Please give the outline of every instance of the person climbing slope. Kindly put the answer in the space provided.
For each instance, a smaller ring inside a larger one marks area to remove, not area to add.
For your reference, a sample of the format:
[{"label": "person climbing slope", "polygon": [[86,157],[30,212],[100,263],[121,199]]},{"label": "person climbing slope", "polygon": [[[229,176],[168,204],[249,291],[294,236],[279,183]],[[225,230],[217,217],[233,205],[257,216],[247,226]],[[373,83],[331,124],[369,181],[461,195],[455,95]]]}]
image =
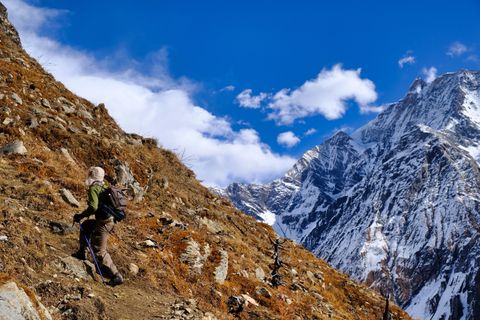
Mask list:
[{"label": "person climbing slope", "polygon": [[[79,242],[80,240],[80,249],[72,255],[78,259],[85,260],[88,247],[86,239],[90,239],[90,243],[94,254],[101,268],[105,268],[111,273],[112,277],[109,284],[115,286],[123,283],[123,278],[116,267],[107,251],[107,243],[109,235],[113,230],[114,226],[114,217],[101,209],[103,204],[106,200],[104,191],[108,189],[104,182],[105,172],[101,167],[92,167],[88,170],[88,174],[85,183],[88,189],[88,208],[81,213],[73,215],[74,223],[81,223]],[[88,219],[82,223],[81,220],[89,217],[94,214],[96,219]]]}]

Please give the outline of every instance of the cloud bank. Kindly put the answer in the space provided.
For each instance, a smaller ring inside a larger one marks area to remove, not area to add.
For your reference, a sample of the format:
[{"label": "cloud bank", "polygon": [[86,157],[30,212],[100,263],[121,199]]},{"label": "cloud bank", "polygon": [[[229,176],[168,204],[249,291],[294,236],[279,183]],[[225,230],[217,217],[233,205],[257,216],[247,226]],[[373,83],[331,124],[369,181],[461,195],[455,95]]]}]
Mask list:
[{"label": "cloud bank", "polygon": [[366,112],[372,111],[370,104],[374,102],[377,98],[374,83],[368,79],[363,79],[360,77],[361,69],[353,70],[343,69],[341,65],[337,64],[331,70],[323,69],[315,79],[309,80],[295,90],[283,89],[274,94],[268,106],[271,111],[268,116],[269,119],[273,119],[279,124],[287,125],[292,124],[295,120],[309,116],[320,114],[330,120],[337,119],[343,116],[346,112],[348,100],[354,100],[359,106],[361,111]]},{"label": "cloud bank", "polygon": [[58,79],[73,91],[95,103],[104,102],[112,115],[125,130],[157,138],[161,145],[167,148],[184,152],[189,159],[189,163],[199,179],[207,185],[224,186],[234,181],[259,182],[269,181],[287,171],[294,163],[295,159],[274,153],[266,144],[262,143],[257,132],[253,129],[233,130],[230,122],[226,119],[215,116],[204,108],[195,104],[191,97],[192,83],[185,79],[172,79],[165,65],[165,52],[160,51],[153,55],[152,76],[137,72],[134,68],[114,69],[111,64],[101,60],[88,53],[63,44],[42,32],[61,11],[36,7],[20,0],[4,0],[3,2],[9,10],[10,19],[18,29],[25,49],[41,63]]}]

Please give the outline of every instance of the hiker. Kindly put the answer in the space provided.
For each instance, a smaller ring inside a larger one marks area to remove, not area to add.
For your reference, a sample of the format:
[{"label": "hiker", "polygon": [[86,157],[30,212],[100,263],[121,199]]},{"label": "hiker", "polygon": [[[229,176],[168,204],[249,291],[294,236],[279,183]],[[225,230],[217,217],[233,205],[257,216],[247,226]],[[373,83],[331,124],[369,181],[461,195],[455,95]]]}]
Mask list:
[{"label": "hiker", "polygon": [[86,260],[86,253],[88,249],[86,238],[89,239],[93,252],[99,264],[99,268],[105,267],[111,273],[112,277],[109,284],[115,286],[123,283],[123,278],[116,267],[107,251],[107,242],[109,234],[114,229],[114,218],[110,215],[99,208],[106,197],[102,194],[107,188],[104,182],[105,173],[103,169],[99,167],[91,167],[88,172],[87,178],[85,182],[88,189],[88,208],[81,213],[74,215],[73,219],[75,223],[80,223],[83,218],[87,218],[94,214],[96,219],[89,219],[81,223],[80,239],[80,248],[73,256],[82,260]]}]

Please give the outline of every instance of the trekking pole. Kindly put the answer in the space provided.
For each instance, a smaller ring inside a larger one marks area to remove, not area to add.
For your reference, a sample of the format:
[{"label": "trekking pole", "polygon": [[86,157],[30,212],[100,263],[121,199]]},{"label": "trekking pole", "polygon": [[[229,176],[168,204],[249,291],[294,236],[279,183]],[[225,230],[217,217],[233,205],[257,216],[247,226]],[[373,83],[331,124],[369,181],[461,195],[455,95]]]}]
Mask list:
[{"label": "trekking pole", "polygon": [[102,281],[102,283],[105,283],[105,281],[99,265],[96,258],[89,241],[87,236],[86,235],[83,231],[82,225],[80,224],[79,223],[81,233],[84,235],[84,239],[85,239],[90,252],[95,263],[97,269],[101,277]]}]

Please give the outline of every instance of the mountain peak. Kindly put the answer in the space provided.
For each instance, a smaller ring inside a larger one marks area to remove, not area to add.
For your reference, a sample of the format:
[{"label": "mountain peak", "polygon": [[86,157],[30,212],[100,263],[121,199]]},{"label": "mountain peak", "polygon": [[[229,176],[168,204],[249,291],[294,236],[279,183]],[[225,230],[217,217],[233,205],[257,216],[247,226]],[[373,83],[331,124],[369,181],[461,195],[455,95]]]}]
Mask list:
[{"label": "mountain peak", "polygon": [[427,82],[425,82],[422,78],[418,77],[413,81],[408,91],[408,93],[419,94],[423,89],[423,88],[427,86]]}]

